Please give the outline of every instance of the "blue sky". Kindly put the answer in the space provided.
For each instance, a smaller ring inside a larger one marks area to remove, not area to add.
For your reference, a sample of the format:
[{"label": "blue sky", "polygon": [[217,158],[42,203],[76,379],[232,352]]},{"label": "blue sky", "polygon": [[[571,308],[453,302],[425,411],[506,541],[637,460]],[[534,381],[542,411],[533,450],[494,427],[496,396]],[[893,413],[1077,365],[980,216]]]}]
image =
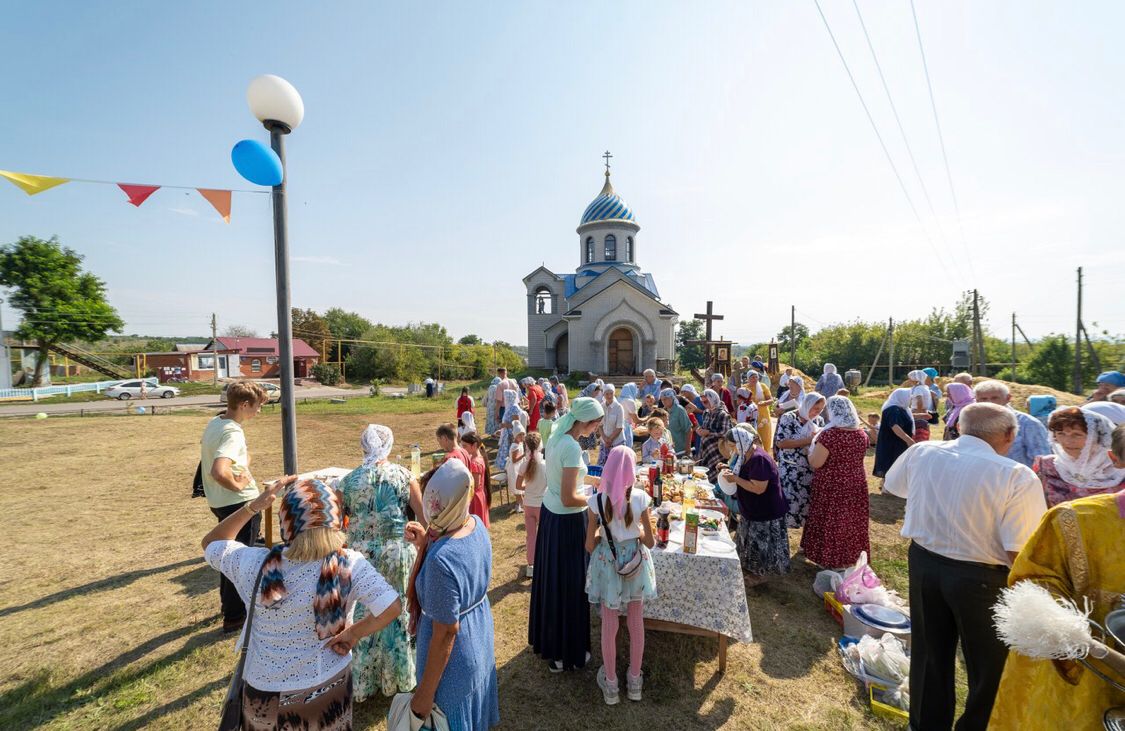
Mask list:
[{"label": "blue sky", "polygon": [[[850,1],[822,0],[822,6],[923,219],[919,227],[881,151],[811,0],[766,2],[382,3],[22,3],[8,8],[0,33],[5,59],[0,169],[127,182],[248,188],[230,165],[229,150],[238,139],[266,136],[245,106],[245,84],[260,72],[286,76],[305,98],[306,120],[288,141],[294,305],[322,310],[337,305],[382,322],[439,321],[453,333],[526,343],[526,300],[521,278],[541,263],[563,273],[577,266],[579,215],[601,187],[601,152],[614,152],[614,184],[638,217],[637,260],[656,277],[665,301],[690,316],[709,298],[726,318],[716,332],[741,342],[766,339],[788,322],[790,304],[810,327],[853,319],[911,318],[954,302],[960,290],[976,286],[993,303],[992,330],[1004,336],[1013,310],[1031,336],[1074,329],[1074,267],[1086,266],[1086,319],[1116,332],[1125,330],[1118,270],[1125,261],[1123,192],[1125,48],[1117,41],[1125,6],[1112,2],[916,2],[964,230],[963,242],[945,176],[908,2],[858,2],[938,217],[925,204]],[[266,333],[275,326],[269,196],[236,193],[229,227],[192,191],[161,190],[136,210],[115,187],[74,183],[31,197],[0,180],[0,242],[56,234],[105,280],[130,333],[205,334],[213,310],[221,326],[244,323]],[[5,325],[17,318],[5,304]]]}]

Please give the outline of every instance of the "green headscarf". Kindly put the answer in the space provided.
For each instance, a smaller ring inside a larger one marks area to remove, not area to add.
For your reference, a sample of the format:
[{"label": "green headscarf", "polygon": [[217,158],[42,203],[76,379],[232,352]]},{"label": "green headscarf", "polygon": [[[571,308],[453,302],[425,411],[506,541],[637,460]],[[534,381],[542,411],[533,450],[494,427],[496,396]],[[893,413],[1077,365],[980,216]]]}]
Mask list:
[{"label": "green headscarf", "polygon": [[571,429],[576,422],[588,422],[604,417],[604,408],[598,400],[588,397],[579,397],[572,402],[569,411],[553,425],[547,447],[548,451]]}]

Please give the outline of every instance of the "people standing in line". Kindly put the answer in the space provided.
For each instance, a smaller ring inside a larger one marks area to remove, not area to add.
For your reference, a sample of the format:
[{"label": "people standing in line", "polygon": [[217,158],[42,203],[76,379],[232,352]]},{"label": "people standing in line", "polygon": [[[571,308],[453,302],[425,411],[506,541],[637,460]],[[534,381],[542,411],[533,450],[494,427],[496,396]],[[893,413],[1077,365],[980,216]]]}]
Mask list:
[{"label": "people standing in line", "polygon": [[873,472],[874,477],[884,477],[895,462],[907,449],[915,443],[913,437],[914,420],[910,410],[910,389],[898,388],[893,391],[882,406],[880,415],[879,428]]},{"label": "people standing in line", "polygon": [[625,440],[626,419],[624,408],[616,398],[616,387],[612,384],[606,384],[603,390],[604,396],[604,418],[601,425],[601,447],[599,453],[598,464],[603,465],[613,447],[624,444]]},{"label": "people standing in line", "polygon": [[921,370],[926,377],[924,384],[930,392],[931,398],[930,425],[938,424],[939,414],[938,408],[943,395],[940,387],[936,383],[939,373],[937,369],[932,367],[928,367]]},{"label": "people standing in line", "polygon": [[484,455],[484,447],[482,439],[475,433],[469,433],[462,437],[462,445],[471,458],[467,464],[474,482],[474,492],[470,499],[470,513],[478,517],[486,529],[490,529],[491,487],[487,462]]},{"label": "people standing in line", "polygon": [[512,442],[509,448],[509,456],[505,467],[506,483],[512,490],[515,501],[515,511],[518,515],[523,513],[523,492],[517,486],[517,479],[520,466],[522,461],[526,456],[524,444],[528,433],[521,423],[517,421],[512,426]]},{"label": "people standing in line", "polygon": [[661,402],[669,417],[668,422],[668,427],[675,452],[679,455],[686,455],[690,448],[692,430],[691,421],[685,408],[680,405],[677,395],[673,389],[667,388],[660,392]]},{"label": "people standing in line", "polygon": [[[1008,578],[1009,587],[1022,580],[1032,580],[1058,597],[1069,600],[1091,613],[1089,619],[1104,627],[1106,614],[1118,606],[1118,597],[1125,595],[1125,532],[1121,515],[1125,497],[1120,492],[1079,499],[1050,508],[1015,560]],[[1033,659],[1010,650],[988,728],[997,731],[1019,731],[1035,728],[1093,731],[1102,729],[1104,709],[1125,704],[1125,695],[1074,660]],[[1125,468],[1125,425],[1114,428],[1109,456],[1118,468]]]},{"label": "people standing in line", "polygon": [[798,409],[783,414],[778,420],[775,445],[775,451],[781,486],[788,506],[786,522],[788,528],[800,528],[804,526],[808,513],[813,474],[809,461],[809,449],[818,431],[824,423],[819,414],[824,410],[826,401],[820,393],[813,392],[802,396]]},{"label": "people standing in line", "polygon": [[704,402],[706,409],[702,414],[696,433],[700,439],[700,455],[699,462],[707,469],[709,482],[715,484],[720,469],[724,466],[720,445],[724,436],[734,425],[718,393],[712,389],[706,389],[704,393]]},{"label": "people standing in line", "polygon": [[503,367],[497,368],[497,376],[500,380],[497,386],[495,402],[496,402],[497,422],[502,422],[504,418],[504,413],[507,409],[507,405],[502,394],[506,391],[510,390],[519,393],[519,385],[516,380],[509,378],[507,369]]},{"label": "people standing in line", "polygon": [[1096,388],[1087,399],[1087,403],[1107,400],[1110,393],[1121,388],[1125,388],[1125,375],[1117,370],[1103,372],[1096,378]]},{"label": "people standing in line", "polygon": [[578,439],[598,431],[605,413],[602,404],[591,398],[574,399],[570,412],[556,423],[545,452],[547,488],[540,511],[527,641],[534,652],[546,661],[552,672],[583,668],[590,657],[590,608],[585,589],[587,557],[585,546],[587,495],[585,487],[588,471]]},{"label": "people standing in line", "polygon": [[513,424],[517,422],[523,423],[522,410],[519,405],[519,390],[504,390],[503,395],[505,409],[500,422],[500,437],[495,464],[498,469],[505,470],[513,435]]},{"label": "people standing in line", "polygon": [[933,402],[931,392],[926,384],[927,374],[920,369],[910,371],[908,377],[914,384],[910,386],[911,394],[911,410],[914,420],[913,438],[917,443],[930,440],[930,415],[936,411],[937,405]]},{"label": "people standing in line", "polygon": [[541,416],[541,405],[545,399],[545,395],[540,385],[532,378],[526,378],[525,383],[528,403],[527,410],[529,421],[525,426],[531,430],[537,430],[538,423]]},{"label": "people standing in line", "polygon": [[476,425],[474,413],[470,411],[466,411],[461,415],[457,429],[458,438],[469,432],[476,432]]},{"label": "people standing in line", "polygon": [[724,436],[723,451],[733,456],[729,467],[724,467],[718,481],[723,493],[735,496],[739,516],[736,545],[742,569],[749,576],[748,584],[756,585],[766,581],[770,575],[784,575],[790,572],[789,542],[786,521],[788,506],[781,484],[777,465],[762,447],[758,433],[749,425],[744,423],[735,428],[728,430]]},{"label": "people standing in line", "polygon": [[1036,457],[1047,455],[1052,453],[1048,430],[1040,421],[1029,414],[1015,410],[1011,405],[1011,395],[1008,386],[1001,381],[984,380],[973,388],[975,401],[979,403],[991,403],[1009,408],[1015,413],[1018,423],[1016,440],[1006,457],[1031,468]]},{"label": "people standing in line", "polygon": [[1037,458],[1031,468],[1039,477],[1048,508],[1063,502],[1099,494],[1117,492],[1125,488],[1125,469],[1116,468],[1109,456],[1114,425],[1105,417],[1078,407],[1064,407],[1053,412],[1048,423],[1053,453]]},{"label": "people standing in line", "polygon": [[952,382],[947,385],[947,412],[945,418],[945,428],[943,438],[946,441],[957,439],[961,433],[958,424],[959,413],[967,406],[975,402],[974,388],[958,382]]},{"label": "people standing in line", "polygon": [[[212,418],[208,423],[201,438],[200,459],[203,488],[210,510],[220,522],[239,511],[259,494],[258,486],[249,469],[250,460],[243,425],[259,413],[268,396],[261,385],[251,381],[238,381],[227,386],[227,406],[225,411]],[[224,634],[241,630],[246,614],[245,606],[234,585],[225,575],[221,573],[219,584]],[[245,545],[253,545],[259,534],[259,519],[256,514],[245,521],[234,539]]]},{"label": "people standing in line", "polygon": [[470,457],[467,451],[459,444],[457,428],[451,423],[444,423],[439,425],[435,431],[435,435],[440,449],[445,453],[445,459],[455,459],[461,461],[468,467],[470,461]]},{"label": "people standing in line", "polygon": [[808,456],[813,475],[808,515],[801,538],[801,546],[808,560],[826,568],[851,567],[857,562],[862,551],[870,555],[869,524],[869,498],[864,460],[868,445],[868,439],[854,405],[848,397],[832,396],[827,401],[825,412],[828,418],[825,428],[817,434]]},{"label": "people standing in line", "polygon": [[1008,652],[992,625],[992,609],[1007,582],[1010,565],[1035,529],[1046,509],[1041,488],[1032,470],[1004,457],[1015,439],[1018,423],[1011,410],[992,404],[970,404],[960,414],[961,436],[953,442],[927,442],[907,450],[886,475],[885,492],[907,499],[902,535],[911,540],[908,556],[912,636],[910,666],[910,728],[924,731],[953,727],[955,662],[959,642],[968,675],[968,695],[957,728],[970,731],[986,729]]},{"label": "people standing in line", "polygon": [[[387,461],[394,443],[393,431],[384,425],[368,424],[359,439],[365,457],[362,464],[340,480],[338,488],[348,520],[345,532],[349,548],[360,553],[373,565],[399,596],[405,596],[416,555],[415,549],[405,538],[408,509],[416,516],[422,516],[421,488],[406,467]],[[399,616],[378,632],[360,639],[353,649],[353,697],[357,703],[380,692],[388,697],[400,692],[409,692],[415,685],[415,657],[409,634],[409,616],[403,606]],[[360,602],[354,611],[357,621],[368,615],[367,607]]]},{"label": "people standing in line", "polygon": [[[242,600],[255,606],[246,655],[241,693],[241,729],[301,728],[316,731],[351,728],[353,700],[352,652],[359,640],[387,627],[401,615],[400,596],[359,552],[347,549],[343,527],[344,509],[338,492],[315,480],[299,481],[292,475],[268,485],[264,493],[243,504],[209,532],[202,541],[206,561],[232,582]],[[280,496],[279,523],[283,543],[270,549],[247,546],[235,538],[252,519],[274,502]],[[353,623],[357,603],[367,607],[368,615]],[[258,575],[262,581],[255,592]]]},{"label": "people standing in line", "polygon": [[451,730],[486,729],[499,724],[498,684],[496,672],[494,624],[488,593],[492,567],[492,547],[488,531],[479,518],[468,511],[474,478],[459,461],[447,461],[424,477],[422,502],[427,526],[410,522],[405,532],[418,551],[408,593],[409,612],[417,637],[417,685],[409,706],[419,729],[436,705],[447,715]]},{"label": "people standing in line", "polygon": [[815,391],[827,398],[834,395],[839,391],[845,387],[843,379],[837,371],[837,367],[831,363],[825,363],[823,367],[823,372],[815,386]]},{"label": "people standing in line", "polygon": [[546,488],[546,468],[540,433],[527,434],[525,445],[527,456],[520,462],[515,487],[523,492],[523,507],[525,534],[526,577],[530,579],[533,575],[538,527],[542,503]]},{"label": "people standing in line", "polygon": [[[657,596],[655,572],[650,551],[655,542],[650,515],[650,499],[644,490],[634,490],[636,459],[634,450],[623,444],[613,448],[604,466],[597,492],[587,500],[587,519],[584,545],[589,558],[585,587],[589,602],[600,607],[602,666],[596,675],[606,705],[615,705],[619,700],[619,684],[616,666],[616,644],[620,615],[626,615],[630,646],[629,665],[626,676],[627,697],[633,701],[642,701],[643,679],[641,667],[644,650],[643,603]],[[629,566],[639,554],[639,564],[629,576],[623,576],[619,569]]]}]

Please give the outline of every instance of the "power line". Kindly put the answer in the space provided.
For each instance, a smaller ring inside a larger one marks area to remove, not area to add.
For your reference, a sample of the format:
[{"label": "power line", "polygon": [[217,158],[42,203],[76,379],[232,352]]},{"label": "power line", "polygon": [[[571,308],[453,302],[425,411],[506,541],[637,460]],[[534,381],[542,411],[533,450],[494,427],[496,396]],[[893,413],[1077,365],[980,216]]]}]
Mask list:
[{"label": "power line", "polygon": [[952,177],[942,130],[940,123],[923,44],[917,15],[914,0],[910,0],[910,4],[917,38],[934,121],[937,132],[945,170],[955,212],[957,219],[961,241],[970,269],[975,284],[977,278],[973,262],[973,258],[970,254],[965,237],[959,206]]},{"label": "power line", "polygon": [[[818,0],[813,1],[848,77],[882,150],[906,199],[909,206],[931,249],[935,249],[933,241],[921,218],[898,169],[867,105],[849,66]],[[939,263],[949,277],[954,278],[954,274],[945,263],[943,259],[938,258]]]}]

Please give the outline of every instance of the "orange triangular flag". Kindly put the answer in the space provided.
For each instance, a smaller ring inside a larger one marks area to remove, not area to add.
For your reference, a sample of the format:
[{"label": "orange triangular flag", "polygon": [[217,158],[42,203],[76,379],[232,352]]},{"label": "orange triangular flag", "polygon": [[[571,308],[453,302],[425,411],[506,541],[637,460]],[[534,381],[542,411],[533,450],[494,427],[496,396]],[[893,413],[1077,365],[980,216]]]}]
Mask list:
[{"label": "orange triangular flag", "polygon": [[230,223],[231,207],[231,190],[202,189],[196,190],[209,202],[228,224]]},{"label": "orange triangular flag", "polygon": [[156,186],[129,184],[120,184],[119,182],[118,186],[128,197],[128,202],[138,207],[153,193],[161,186]]},{"label": "orange triangular flag", "polygon": [[4,177],[23,190],[29,195],[34,195],[59,185],[69,182],[69,179],[12,172],[0,170],[0,176]]}]

